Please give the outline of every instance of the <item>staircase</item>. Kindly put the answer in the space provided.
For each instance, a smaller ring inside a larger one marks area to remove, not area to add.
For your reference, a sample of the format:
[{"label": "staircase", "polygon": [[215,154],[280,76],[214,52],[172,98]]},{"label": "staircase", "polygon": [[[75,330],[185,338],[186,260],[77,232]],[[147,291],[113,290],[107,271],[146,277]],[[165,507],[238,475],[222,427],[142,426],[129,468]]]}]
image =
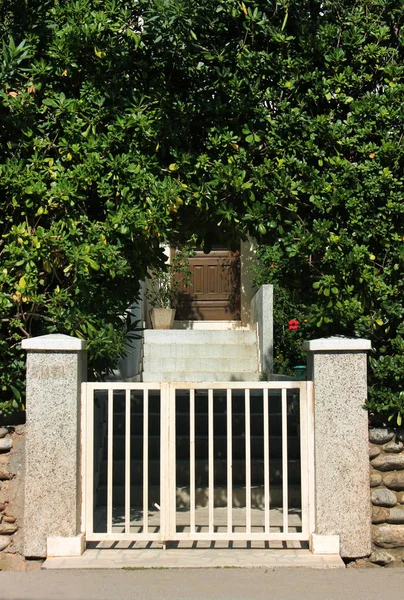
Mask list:
[{"label": "staircase", "polygon": [[[190,461],[189,457],[190,437],[189,397],[187,390],[178,390],[176,398],[176,487],[177,509],[188,510],[190,498]],[[227,429],[226,394],[224,390],[216,390],[214,396],[214,453],[215,507],[227,507]],[[251,390],[251,492],[252,508],[262,512],[264,504],[264,457],[262,396],[260,391]],[[195,470],[196,506],[202,508],[208,505],[208,428],[207,395],[206,391],[198,391],[195,398]],[[234,390],[233,395],[232,429],[233,467],[233,507],[245,507],[246,487],[244,390]],[[270,391],[269,416],[269,456],[271,508],[282,507],[282,449],[281,426],[281,394],[279,390]],[[143,490],[143,391],[132,392],[131,437],[131,505],[141,511]],[[147,484],[150,510],[154,510],[153,505],[160,502],[160,399],[157,391],[149,390],[149,448],[148,453],[149,475]],[[299,418],[294,391],[290,390],[288,394],[288,479],[289,509],[300,509],[300,453]],[[125,413],[125,401],[123,392],[116,392],[114,406],[114,441],[113,445],[114,469],[113,503],[115,508],[123,507],[125,502]],[[106,505],[107,459],[105,443],[105,451],[100,470],[100,484],[97,491],[97,506]]]},{"label": "staircase", "polygon": [[144,336],[143,382],[173,381],[192,382],[241,381],[259,381],[258,347],[256,331],[248,330],[146,330]]}]

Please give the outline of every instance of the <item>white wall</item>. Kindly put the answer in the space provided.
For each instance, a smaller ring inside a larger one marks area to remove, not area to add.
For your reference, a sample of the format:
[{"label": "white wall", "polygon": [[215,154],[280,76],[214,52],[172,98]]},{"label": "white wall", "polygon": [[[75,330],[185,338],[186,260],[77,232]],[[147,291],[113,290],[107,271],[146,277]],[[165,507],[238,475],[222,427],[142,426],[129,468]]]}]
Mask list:
[{"label": "white wall", "polygon": [[254,240],[249,240],[240,242],[240,263],[241,295],[241,321],[243,326],[247,326],[250,324],[251,312],[251,301],[257,290],[253,285],[253,279],[254,275],[252,271],[252,266],[256,261],[256,253],[255,255],[256,243]]}]

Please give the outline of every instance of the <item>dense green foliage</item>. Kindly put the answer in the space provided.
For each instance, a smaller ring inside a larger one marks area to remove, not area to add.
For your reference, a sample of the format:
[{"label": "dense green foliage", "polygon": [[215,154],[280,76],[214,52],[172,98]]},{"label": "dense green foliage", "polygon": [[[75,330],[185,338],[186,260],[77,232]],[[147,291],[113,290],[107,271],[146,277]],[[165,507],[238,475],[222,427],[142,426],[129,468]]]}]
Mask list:
[{"label": "dense green foliage", "polygon": [[259,282],[274,282],[279,292],[278,332],[285,326],[283,318],[297,318],[305,324],[296,334],[285,329],[283,352],[285,369],[299,358],[295,346],[289,352],[286,342],[299,336],[338,333],[371,337],[376,349],[371,360],[374,409],[398,401],[404,365],[403,250],[403,30],[404,11],[399,0],[254,0],[245,3],[238,0],[0,0],[0,35],[3,45],[0,67],[0,224],[2,239],[0,250],[0,357],[5,367],[0,367],[1,399],[8,401],[12,383],[17,398],[22,385],[23,359],[18,345],[23,336],[59,330],[89,339],[91,365],[99,376],[111,368],[122,350],[126,326],[121,316],[136,294],[147,267],[161,264],[159,240],[182,241],[195,234],[207,249],[220,228],[231,244],[249,233],[262,243]]}]

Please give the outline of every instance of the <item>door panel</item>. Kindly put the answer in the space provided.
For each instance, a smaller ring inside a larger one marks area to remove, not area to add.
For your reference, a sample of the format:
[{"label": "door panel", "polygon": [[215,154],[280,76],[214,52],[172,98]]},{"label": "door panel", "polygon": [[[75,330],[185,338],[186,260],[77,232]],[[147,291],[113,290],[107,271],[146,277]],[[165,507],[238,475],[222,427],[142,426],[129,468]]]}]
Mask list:
[{"label": "door panel", "polygon": [[226,249],[218,248],[205,255],[201,249],[196,250],[196,255],[189,262],[192,275],[190,286],[180,288],[180,294],[176,305],[177,311],[176,320],[240,320],[240,259],[239,252],[233,253]]}]

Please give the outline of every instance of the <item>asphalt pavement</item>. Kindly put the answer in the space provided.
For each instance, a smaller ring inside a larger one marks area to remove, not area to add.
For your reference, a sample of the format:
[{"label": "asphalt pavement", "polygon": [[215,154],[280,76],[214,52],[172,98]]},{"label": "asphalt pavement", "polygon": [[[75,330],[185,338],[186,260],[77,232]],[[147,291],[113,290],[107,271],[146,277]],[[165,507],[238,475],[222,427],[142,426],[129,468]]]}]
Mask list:
[{"label": "asphalt pavement", "polygon": [[215,569],[113,570],[72,570],[21,572],[0,572],[0,600],[164,600],[168,599],[183,600],[235,600],[244,599],[297,600],[303,599],[318,600],[374,600],[399,599],[404,597],[404,569],[379,568],[371,569],[330,569],[324,570],[299,568],[257,569]]}]

